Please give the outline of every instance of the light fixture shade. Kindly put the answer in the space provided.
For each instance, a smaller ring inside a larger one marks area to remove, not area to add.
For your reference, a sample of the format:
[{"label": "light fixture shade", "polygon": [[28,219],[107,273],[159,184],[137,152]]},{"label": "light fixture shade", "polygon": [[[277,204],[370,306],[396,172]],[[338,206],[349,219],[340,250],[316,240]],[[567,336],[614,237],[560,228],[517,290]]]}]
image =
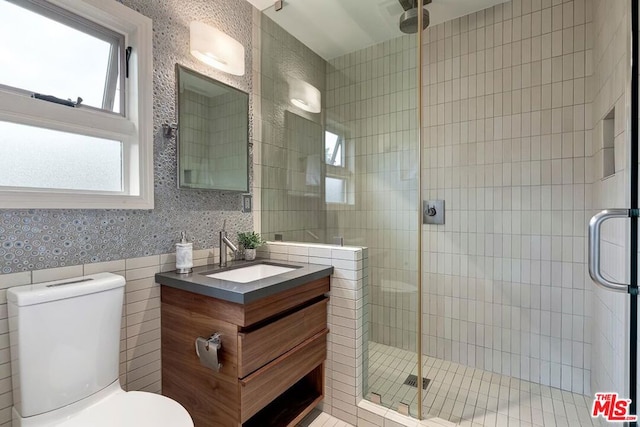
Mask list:
[{"label": "light fixture shade", "polygon": [[244,63],[245,57],[243,45],[231,37],[216,28],[200,22],[195,21],[190,23],[190,48],[191,54],[206,64],[223,71],[235,75],[244,75],[245,70]]},{"label": "light fixture shade", "polygon": [[304,81],[296,79],[291,79],[289,86],[289,97],[292,104],[301,109],[313,113],[317,113],[321,112],[321,94],[319,90],[312,85]]}]

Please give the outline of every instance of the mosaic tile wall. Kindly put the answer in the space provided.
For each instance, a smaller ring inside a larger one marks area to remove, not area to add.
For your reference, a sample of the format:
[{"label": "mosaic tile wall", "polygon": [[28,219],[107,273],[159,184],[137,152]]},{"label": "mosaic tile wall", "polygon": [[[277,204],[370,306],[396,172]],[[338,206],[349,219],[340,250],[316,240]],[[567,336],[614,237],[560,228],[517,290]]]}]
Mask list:
[{"label": "mosaic tile wall", "polygon": [[[172,252],[181,230],[186,230],[193,240],[195,248],[208,248],[218,245],[217,234],[225,221],[232,237],[237,231],[252,229],[252,214],[241,214],[241,198],[239,194],[225,194],[213,191],[178,190],[176,182],[176,148],[174,139],[167,139],[162,136],[161,123],[175,121],[175,62],[252,94],[252,6],[244,0],[221,0],[213,2],[205,0],[167,1],[125,0],[124,4],[151,18],[153,22],[154,83],[153,90],[155,197],[155,210],[0,210],[0,273],[6,273],[76,265]],[[197,20],[217,27],[243,44],[245,48],[245,75],[238,77],[219,72],[197,61],[189,52],[189,22]]]}]

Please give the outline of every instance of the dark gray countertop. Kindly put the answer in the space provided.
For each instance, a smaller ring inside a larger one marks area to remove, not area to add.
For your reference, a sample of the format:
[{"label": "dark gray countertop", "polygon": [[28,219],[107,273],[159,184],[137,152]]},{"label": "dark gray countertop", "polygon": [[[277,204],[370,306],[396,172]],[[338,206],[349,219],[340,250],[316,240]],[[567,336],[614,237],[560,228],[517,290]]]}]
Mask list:
[{"label": "dark gray countertop", "polygon": [[[258,259],[254,261],[237,261],[229,262],[227,268],[221,268],[216,265],[208,265],[194,268],[192,273],[184,274],[178,274],[174,271],[156,274],[155,279],[157,283],[187,291],[240,304],[246,304],[296,287],[317,279],[331,275],[333,271],[333,266],[299,263],[295,262]],[[299,267],[295,270],[270,277],[246,283],[240,283],[207,277],[204,273],[211,274],[241,267],[260,263],[264,263],[273,265]]]}]

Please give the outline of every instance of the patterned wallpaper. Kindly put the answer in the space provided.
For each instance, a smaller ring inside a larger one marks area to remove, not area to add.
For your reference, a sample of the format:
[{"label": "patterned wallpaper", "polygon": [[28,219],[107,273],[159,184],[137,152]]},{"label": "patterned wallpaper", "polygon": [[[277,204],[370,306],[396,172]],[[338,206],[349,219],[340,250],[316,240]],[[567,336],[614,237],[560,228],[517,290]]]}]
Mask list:
[{"label": "patterned wallpaper", "polygon": [[[225,219],[230,236],[253,227],[252,215],[241,213],[241,197],[238,193],[227,194],[214,191],[178,190],[176,180],[176,148],[174,139],[167,139],[162,136],[161,123],[175,121],[175,64],[179,63],[249,93],[252,93],[252,6],[244,0],[190,0],[186,2],[178,0],[123,0],[123,4],[153,19],[154,79],[153,86],[154,120],[155,210],[0,210],[0,274],[97,262],[172,252],[181,230],[186,230],[196,249],[218,246],[217,234]],[[238,77],[219,72],[197,61],[189,52],[189,24],[193,19],[215,26],[242,43],[245,48],[245,75]],[[250,123],[253,118],[250,98]]]}]

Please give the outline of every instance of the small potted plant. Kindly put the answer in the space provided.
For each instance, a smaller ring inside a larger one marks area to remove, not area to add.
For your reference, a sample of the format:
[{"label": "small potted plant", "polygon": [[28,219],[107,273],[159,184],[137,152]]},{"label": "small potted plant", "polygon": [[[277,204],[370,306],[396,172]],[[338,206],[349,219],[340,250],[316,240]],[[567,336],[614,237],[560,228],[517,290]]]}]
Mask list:
[{"label": "small potted plant", "polygon": [[252,231],[253,232],[244,232],[238,233],[238,239],[239,243],[244,249],[245,260],[254,260],[256,256],[256,248],[262,246],[265,242],[261,235]]}]

